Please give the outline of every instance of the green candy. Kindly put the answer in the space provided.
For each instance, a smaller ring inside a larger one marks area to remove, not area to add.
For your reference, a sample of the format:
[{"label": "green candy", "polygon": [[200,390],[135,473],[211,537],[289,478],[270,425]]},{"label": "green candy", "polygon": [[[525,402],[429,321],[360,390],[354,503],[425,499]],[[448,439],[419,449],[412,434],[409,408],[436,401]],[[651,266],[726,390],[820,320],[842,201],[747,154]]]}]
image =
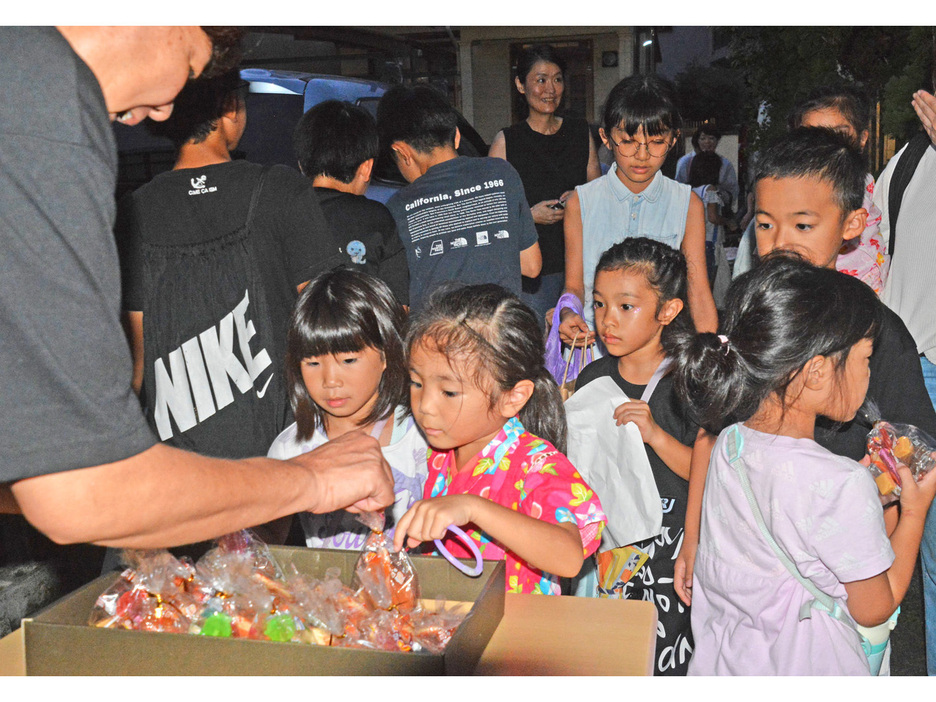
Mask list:
[{"label": "green candy", "polygon": [[292,640],[296,633],[296,627],[292,617],[286,614],[280,614],[272,617],[268,620],[263,634],[269,639],[275,641],[288,641]]},{"label": "green candy", "polygon": [[202,635],[227,638],[232,636],[232,620],[229,616],[219,612],[211,615],[205,621],[201,631]]}]

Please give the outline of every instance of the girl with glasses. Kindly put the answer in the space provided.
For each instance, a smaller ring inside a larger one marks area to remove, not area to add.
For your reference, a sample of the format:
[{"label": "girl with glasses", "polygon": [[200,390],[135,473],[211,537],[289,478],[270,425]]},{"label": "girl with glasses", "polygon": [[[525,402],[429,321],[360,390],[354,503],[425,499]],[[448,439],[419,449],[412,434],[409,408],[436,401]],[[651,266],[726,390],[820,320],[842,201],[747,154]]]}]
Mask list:
[{"label": "girl with glasses", "polygon": [[714,331],[717,326],[717,316],[706,269],[704,208],[701,200],[690,188],[659,173],[668,153],[678,138],[681,121],[675,105],[675,94],[670,83],[653,75],[634,75],[615,85],[607,98],[600,135],[616,162],[605,176],[578,187],[567,202],[564,229],[566,248],[566,272],[565,293],[561,299],[559,336],[565,343],[590,344],[595,341],[592,291],[595,267],[601,254],[611,246],[627,238],[641,236],[660,241],[684,253],[688,267],[688,294],[692,319],[698,331]]}]

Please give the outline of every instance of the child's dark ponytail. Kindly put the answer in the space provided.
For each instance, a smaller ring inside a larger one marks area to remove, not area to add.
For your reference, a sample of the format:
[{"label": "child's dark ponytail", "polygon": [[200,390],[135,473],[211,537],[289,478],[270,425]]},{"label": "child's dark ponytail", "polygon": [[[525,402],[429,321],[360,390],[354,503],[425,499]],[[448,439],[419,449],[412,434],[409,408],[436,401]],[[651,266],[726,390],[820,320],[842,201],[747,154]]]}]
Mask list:
[{"label": "child's dark ponytail", "polygon": [[682,398],[693,420],[708,431],[716,435],[725,425],[738,421],[737,417],[750,417],[760,404],[760,398],[749,392],[748,370],[742,356],[732,347],[730,337],[708,333],[682,336],[671,353],[676,369],[674,373],[674,386],[678,396]]},{"label": "child's dark ponytail", "polygon": [[797,254],[779,251],[766,256],[759,266],[738,278],[728,290],[720,335],[705,333],[682,339],[673,351],[675,362],[674,387],[693,419],[710,432],[716,433],[731,423],[745,421],[755,413],[766,398],[775,393],[782,402],[790,384],[808,361],[818,355],[834,358],[837,368],[843,368],[849,349],[864,338],[875,338],[880,325],[880,304],[871,288],[857,279],[834,270],[814,267]]},{"label": "child's dark ponytail", "polygon": [[491,396],[492,407],[502,392],[510,391],[521,379],[534,382],[534,390],[530,399],[519,413],[520,420],[529,432],[550,442],[564,453],[566,449],[567,428],[562,399],[555,381],[545,367],[543,334],[535,314],[514,295],[498,285],[484,284],[459,287],[444,287],[433,294],[425,308],[412,321],[406,344],[409,353],[415,345],[430,339],[437,348],[450,359],[466,359],[473,373],[472,381],[480,388],[494,380]]},{"label": "child's dark ponytail", "polygon": [[544,366],[534,378],[530,378],[534,383],[534,391],[530,399],[519,414],[520,421],[532,434],[545,439],[554,445],[560,452],[565,453],[567,449],[567,427],[565,411],[561,395],[558,386],[550,372]]}]

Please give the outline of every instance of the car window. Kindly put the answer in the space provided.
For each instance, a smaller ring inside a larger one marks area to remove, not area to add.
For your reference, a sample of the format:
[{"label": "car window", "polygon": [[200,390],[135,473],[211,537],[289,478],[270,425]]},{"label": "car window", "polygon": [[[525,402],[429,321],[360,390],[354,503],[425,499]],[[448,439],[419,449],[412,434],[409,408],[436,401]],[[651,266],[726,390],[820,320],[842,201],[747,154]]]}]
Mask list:
[{"label": "car window", "polygon": [[298,169],[297,161],[292,144],[292,134],[303,113],[303,96],[288,94],[252,93],[247,96],[247,126],[237,149],[250,162],[262,164],[286,164]]},{"label": "car window", "polygon": [[357,100],[355,104],[365,109],[376,119],[377,113],[377,106],[381,98],[377,97],[375,98],[361,98]]}]

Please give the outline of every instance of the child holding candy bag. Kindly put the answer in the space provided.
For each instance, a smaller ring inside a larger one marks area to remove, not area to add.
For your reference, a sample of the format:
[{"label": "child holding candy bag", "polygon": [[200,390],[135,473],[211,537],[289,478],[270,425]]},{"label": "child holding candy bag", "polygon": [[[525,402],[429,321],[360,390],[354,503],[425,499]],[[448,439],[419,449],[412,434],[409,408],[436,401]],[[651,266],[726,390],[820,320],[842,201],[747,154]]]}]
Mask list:
[{"label": "child holding candy bag", "polygon": [[[302,292],[291,317],[287,340],[285,371],[290,400],[296,420],[275,439],[267,456],[284,460],[309,451],[350,431],[363,430],[377,438],[394,475],[396,502],[386,510],[386,532],[391,535],[396,522],[421,495],[427,471],[427,444],[404,407],[407,385],[403,340],[407,314],[385,282],[360,271],[339,268],[316,277]],[[299,514],[308,547],[360,550],[370,530],[349,513],[341,510],[325,514]]]},{"label": "child holding candy bag", "polygon": [[[828,129],[796,128],[782,135],[759,153],[754,178],[757,204],[756,225],[758,251],[762,257],[777,249],[796,251],[814,265],[833,270],[843,245],[863,235],[869,214],[863,207],[866,171],[864,160],[847,138]],[[881,416],[892,422],[913,425],[936,437],[936,416],[925,387],[916,345],[905,325],[894,312],[876,300],[881,328],[870,363],[871,375],[867,396],[878,406]],[[684,603],[691,603],[693,560],[699,538],[699,517],[709,458],[716,437],[707,434],[697,442],[693,452],[684,540],[675,569],[675,587]],[[815,433],[817,443],[835,454],[860,461],[867,453],[867,435],[871,424],[859,418],[844,422],[818,418]],[[885,510],[885,518],[891,529],[896,523],[895,507]]]},{"label": "child holding candy bag", "polygon": [[449,525],[463,526],[486,560],[507,559],[507,592],[561,595],[558,578],[576,576],[585,558],[596,550],[606,519],[599,500],[565,456],[566,422],[558,387],[544,366],[542,330],[534,314],[514,295],[497,285],[476,285],[438,292],[413,322],[407,340],[411,380],[410,408],[431,447],[424,500],[416,503],[399,521],[393,544],[396,549],[439,538],[453,556],[468,557],[468,551],[445,535]]},{"label": "child holding candy bag", "polygon": [[[673,587],[674,565],[682,543],[687,501],[690,455],[700,427],[688,417],[674,392],[669,353],[680,337],[694,333],[688,312],[686,260],[681,252],[661,242],[637,236],[611,246],[599,259],[594,276],[594,313],[596,330],[608,354],[588,365],[578,377],[576,389],[579,393],[592,381],[609,376],[627,397],[612,413],[619,427],[633,421],[639,429],[663,508],[661,531],[630,545],[606,549],[597,556],[598,596],[653,601],[658,607],[658,637],[654,675],[685,675],[692,649],[689,607],[681,603]],[[631,552],[648,555],[645,563],[627,573],[617,572],[616,563],[625,565]],[[617,466],[627,458],[616,456]]]},{"label": "child holding candy bag", "polygon": [[688,674],[821,675],[868,675],[871,671],[857,626],[878,627],[891,618],[909,587],[927,511],[936,491],[936,477],[928,475],[916,484],[906,468],[899,521],[888,538],[877,488],[866,466],[821,447],[814,439],[818,415],[844,422],[852,419],[864,400],[869,380],[869,361],[882,319],[873,291],[862,282],[829,269],[816,268],[794,253],[778,252],[767,256],[759,267],[737,279],[729,291],[720,335],[702,334],[676,347],[676,391],[703,427],[718,435],[709,466],[702,503],[701,534],[693,572],[692,619],[695,647]]}]

